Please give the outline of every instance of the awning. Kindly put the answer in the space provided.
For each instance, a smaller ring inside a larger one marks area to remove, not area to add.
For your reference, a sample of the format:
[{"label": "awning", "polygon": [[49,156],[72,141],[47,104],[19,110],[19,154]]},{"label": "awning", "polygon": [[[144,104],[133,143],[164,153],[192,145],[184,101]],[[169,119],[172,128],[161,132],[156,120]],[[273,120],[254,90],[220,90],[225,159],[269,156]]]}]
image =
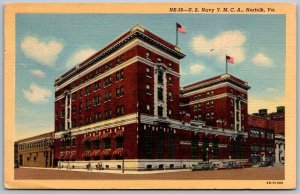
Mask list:
[{"label": "awning", "polygon": [[99,156],[100,156],[100,152],[101,154],[100,150],[94,150],[91,154],[92,157]]},{"label": "awning", "polygon": [[72,159],[70,160],[75,159],[76,153],[72,153],[69,155],[69,159]]},{"label": "awning", "polygon": [[67,160],[68,159],[70,154],[65,154],[62,158],[62,159]]},{"label": "awning", "polygon": [[118,130],[117,132],[116,130],[115,136],[118,137],[123,137],[124,133],[124,131],[122,130]]},{"label": "awning", "polygon": [[101,152],[101,156],[110,156],[111,152],[111,149],[106,149]]},{"label": "awning", "polygon": [[90,157],[91,155],[91,151],[90,150],[86,150],[82,155],[84,157]]},{"label": "awning", "polygon": [[113,133],[109,132],[104,134],[99,138],[101,139],[110,138],[112,134]]},{"label": "awning", "polygon": [[60,154],[58,158],[58,160],[61,160],[64,156],[64,154]]},{"label": "awning", "polygon": [[113,155],[122,156],[126,156],[127,154],[124,150],[123,148],[119,148],[115,149],[115,151],[113,153]]},{"label": "awning", "polygon": [[91,141],[95,141],[99,140],[100,135],[96,135],[94,136],[89,140]]},{"label": "awning", "polygon": [[86,136],[82,141],[82,143],[88,142],[92,139],[91,138],[90,136]]}]

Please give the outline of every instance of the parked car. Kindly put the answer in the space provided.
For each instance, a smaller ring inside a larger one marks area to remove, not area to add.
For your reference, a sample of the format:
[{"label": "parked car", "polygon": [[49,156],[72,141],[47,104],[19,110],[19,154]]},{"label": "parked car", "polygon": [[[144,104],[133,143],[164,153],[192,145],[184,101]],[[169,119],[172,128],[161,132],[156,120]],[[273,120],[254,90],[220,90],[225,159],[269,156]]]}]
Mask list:
[{"label": "parked car", "polygon": [[272,166],[275,164],[271,161],[263,161],[265,162],[261,162],[259,166],[260,167],[265,167]]},{"label": "parked car", "polygon": [[205,170],[214,170],[214,167],[212,163],[208,162],[200,162],[196,165],[193,165],[192,167],[192,171]]},{"label": "parked car", "polygon": [[242,168],[249,168],[253,166],[253,163],[249,162],[240,162],[241,169]]}]

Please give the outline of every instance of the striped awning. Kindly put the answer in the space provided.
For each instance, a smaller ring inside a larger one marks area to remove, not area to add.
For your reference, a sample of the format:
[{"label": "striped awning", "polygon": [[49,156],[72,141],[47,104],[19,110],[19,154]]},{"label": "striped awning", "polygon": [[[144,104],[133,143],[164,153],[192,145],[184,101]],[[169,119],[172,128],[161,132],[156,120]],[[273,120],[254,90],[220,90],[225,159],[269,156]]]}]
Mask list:
[{"label": "striped awning", "polygon": [[64,154],[64,157],[63,155],[62,159],[67,160],[68,159],[70,154]]},{"label": "striped awning", "polygon": [[101,156],[109,156],[111,153],[111,149],[106,149],[101,152]]},{"label": "striped awning", "polygon": [[84,157],[90,157],[91,155],[91,151],[90,150],[86,150],[82,155]]},{"label": "striped awning", "polygon": [[82,143],[88,142],[92,139],[91,138],[90,136],[86,136],[82,141]]},{"label": "striped awning", "polygon": [[99,138],[101,139],[110,138],[112,134],[113,133],[109,132],[104,134]]},{"label": "striped awning", "polygon": [[127,154],[124,150],[123,148],[118,148],[114,150],[113,155],[122,156],[126,156]]},{"label": "striped awning", "polygon": [[118,137],[123,137],[124,133],[124,131],[122,130],[118,130],[117,132],[116,130],[115,136]]},{"label": "striped awning", "polygon": [[101,135],[96,135],[92,137],[91,137],[90,141],[95,141],[99,140],[100,136]]},{"label": "striped awning", "polygon": [[66,154],[60,154],[58,158],[58,160],[61,160],[64,156]]},{"label": "striped awning", "polygon": [[91,154],[92,157],[99,156],[100,156],[101,153],[100,150],[94,150]]},{"label": "striped awning", "polygon": [[75,159],[76,153],[72,153],[69,155],[69,159]]}]

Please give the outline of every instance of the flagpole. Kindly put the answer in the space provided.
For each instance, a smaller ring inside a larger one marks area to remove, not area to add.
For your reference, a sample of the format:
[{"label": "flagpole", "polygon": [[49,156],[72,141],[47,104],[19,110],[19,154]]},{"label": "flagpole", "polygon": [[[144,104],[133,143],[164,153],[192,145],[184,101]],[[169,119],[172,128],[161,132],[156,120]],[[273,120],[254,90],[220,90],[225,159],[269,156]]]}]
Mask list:
[{"label": "flagpole", "polygon": [[226,66],[226,75],[228,72],[228,68],[227,55],[225,56]]},{"label": "flagpole", "polygon": [[178,44],[178,31],[177,22],[176,25],[176,47]]}]

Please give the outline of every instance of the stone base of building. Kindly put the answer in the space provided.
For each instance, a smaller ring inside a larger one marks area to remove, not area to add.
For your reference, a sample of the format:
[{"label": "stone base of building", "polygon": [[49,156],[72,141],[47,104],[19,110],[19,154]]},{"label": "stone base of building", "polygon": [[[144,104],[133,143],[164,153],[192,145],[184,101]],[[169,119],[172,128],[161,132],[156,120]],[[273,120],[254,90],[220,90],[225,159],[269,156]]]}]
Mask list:
[{"label": "stone base of building", "polygon": [[[144,170],[159,170],[180,169],[190,169],[194,165],[198,164],[198,162],[203,162],[203,160],[197,159],[124,159],[124,169],[127,170],[141,171]],[[123,160],[91,160],[89,161],[60,161],[58,164],[59,168],[83,169],[87,169],[89,164],[91,169],[97,169],[100,163],[101,170],[122,170]],[[210,162],[219,162],[232,161],[247,162],[249,159],[211,159]]]}]

